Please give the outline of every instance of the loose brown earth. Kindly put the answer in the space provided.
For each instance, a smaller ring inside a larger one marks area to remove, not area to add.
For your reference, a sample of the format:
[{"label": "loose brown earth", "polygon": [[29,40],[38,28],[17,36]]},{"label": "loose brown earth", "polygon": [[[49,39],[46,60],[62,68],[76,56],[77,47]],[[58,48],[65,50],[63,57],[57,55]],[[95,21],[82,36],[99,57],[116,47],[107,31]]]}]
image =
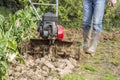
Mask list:
[{"label": "loose brown earth", "polygon": [[[25,60],[25,64],[21,64],[16,60],[15,59],[13,64],[12,62],[10,68],[8,71],[8,75],[10,80],[62,80],[60,79],[65,80],[65,79],[61,77],[66,74],[70,74],[75,73],[79,76],[81,77],[85,76],[83,80],[104,80],[109,71],[110,73],[110,75],[117,77],[118,80],[120,80],[120,61],[119,63],[120,57],[119,55],[120,51],[120,45],[119,41],[120,37],[120,33],[118,32],[107,32],[103,31],[101,37],[101,38],[97,51],[96,55],[93,57],[88,56],[90,55],[86,55],[86,57],[80,55],[80,60],[76,60],[77,56],[77,55],[79,52],[79,46],[81,45],[82,39],[82,30],[80,29],[65,29],[65,37],[63,41],[56,41],[55,43],[51,48],[51,54],[49,48],[48,41],[44,40],[42,41],[31,39],[32,40],[27,40],[23,42],[22,46],[20,46],[20,51],[23,56],[24,60]],[[93,69],[89,68],[88,66],[91,66],[95,68]],[[71,79],[69,80],[75,80],[73,79],[75,78]]]}]

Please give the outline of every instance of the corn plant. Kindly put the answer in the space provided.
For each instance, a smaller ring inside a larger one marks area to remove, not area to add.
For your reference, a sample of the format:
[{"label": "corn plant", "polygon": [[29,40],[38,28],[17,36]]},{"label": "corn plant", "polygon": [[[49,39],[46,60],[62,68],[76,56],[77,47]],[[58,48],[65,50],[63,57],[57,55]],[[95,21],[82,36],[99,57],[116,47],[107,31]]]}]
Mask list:
[{"label": "corn plant", "polygon": [[13,61],[14,60],[16,56],[22,61],[23,61],[23,60],[19,53],[18,54],[17,43],[15,38],[12,34],[11,36],[13,28],[13,26],[11,26],[6,32],[5,30],[3,26],[4,26],[5,18],[4,17],[0,15],[0,21],[1,19],[0,23],[1,21],[0,26],[0,80],[6,80],[7,79],[6,74],[7,70],[9,67],[9,63]]},{"label": "corn plant", "polygon": [[4,80],[7,79],[6,72],[9,66],[9,63],[5,54],[0,47],[0,80]]},{"label": "corn plant", "polygon": [[27,7],[27,8],[24,9],[26,10],[20,10],[13,15],[14,14],[9,14],[9,17],[8,18],[4,18],[4,16],[0,15],[0,80],[6,80],[7,78],[6,73],[10,65],[9,63],[13,61],[15,58],[19,59],[19,61],[23,63],[24,61],[20,54],[19,55],[18,48],[19,44],[21,44],[24,39],[28,38],[28,39],[35,36],[36,35],[30,34],[29,35],[29,31],[32,29],[35,29],[36,22],[36,18],[35,18],[31,7]]}]

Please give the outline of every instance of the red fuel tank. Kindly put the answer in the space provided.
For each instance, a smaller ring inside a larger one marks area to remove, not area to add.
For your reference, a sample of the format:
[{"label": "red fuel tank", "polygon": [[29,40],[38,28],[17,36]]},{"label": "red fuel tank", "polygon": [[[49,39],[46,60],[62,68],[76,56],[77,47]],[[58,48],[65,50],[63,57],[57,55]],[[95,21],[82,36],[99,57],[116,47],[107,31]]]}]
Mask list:
[{"label": "red fuel tank", "polygon": [[58,29],[57,39],[59,40],[63,40],[64,36],[64,30],[62,26],[61,25],[57,25]]}]

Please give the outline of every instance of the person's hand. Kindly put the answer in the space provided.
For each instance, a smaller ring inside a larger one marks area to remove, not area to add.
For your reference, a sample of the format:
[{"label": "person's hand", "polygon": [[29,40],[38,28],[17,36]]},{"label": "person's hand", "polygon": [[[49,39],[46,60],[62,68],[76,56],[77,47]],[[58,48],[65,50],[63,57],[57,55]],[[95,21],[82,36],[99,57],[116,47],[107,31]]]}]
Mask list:
[{"label": "person's hand", "polygon": [[110,0],[110,5],[113,7],[117,2],[117,0]]}]

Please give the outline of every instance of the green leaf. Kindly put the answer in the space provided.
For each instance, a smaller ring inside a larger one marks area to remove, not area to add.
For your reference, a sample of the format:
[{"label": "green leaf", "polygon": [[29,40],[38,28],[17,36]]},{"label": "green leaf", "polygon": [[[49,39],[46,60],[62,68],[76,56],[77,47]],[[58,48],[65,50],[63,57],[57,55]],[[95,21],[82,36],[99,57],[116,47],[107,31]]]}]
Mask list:
[{"label": "green leaf", "polygon": [[5,57],[6,56],[2,51],[1,49],[0,51],[0,57]]},{"label": "green leaf", "polygon": [[24,64],[25,62],[23,57],[18,53],[16,57],[18,60],[19,58],[20,63]]},{"label": "green leaf", "polygon": [[6,45],[6,41],[2,40],[0,40],[0,49],[4,50]]},{"label": "green leaf", "polygon": [[5,19],[4,16],[0,15],[0,25],[2,26]]},{"label": "green leaf", "polygon": [[8,48],[12,49],[12,50],[16,51],[17,47],[17,43],[14,41],[10,41],[9,39],[8,44]]},{"label": "green leaf", "polygon": [[9,65],[8,62],[4,61],[0,61],[0,64],[6,69],[8,69]]}]

